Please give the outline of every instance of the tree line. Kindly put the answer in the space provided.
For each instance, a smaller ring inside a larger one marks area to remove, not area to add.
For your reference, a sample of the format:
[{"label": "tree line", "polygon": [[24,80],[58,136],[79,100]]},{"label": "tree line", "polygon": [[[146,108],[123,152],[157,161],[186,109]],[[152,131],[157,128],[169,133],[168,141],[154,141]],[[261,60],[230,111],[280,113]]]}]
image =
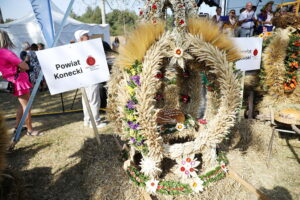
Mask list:
[{"label": "tree line", "polygon": [[[112,36],[123,35],[132,30],[135,26],[136,22],[138,18],[137,14],[133,11],[125,10],[120,10],[116,9],[111,12],[107,14],[106,13],[106,18],[107,22],[110,26],[110,32]],[[98,5],[96,8],[87,7],[86,11],[80,16],[76,15],[73,11],[71,12],[70,17],[71,17],[79,21],[86,23],[100,24],[102,23],[101,18],[101,10]]]}]

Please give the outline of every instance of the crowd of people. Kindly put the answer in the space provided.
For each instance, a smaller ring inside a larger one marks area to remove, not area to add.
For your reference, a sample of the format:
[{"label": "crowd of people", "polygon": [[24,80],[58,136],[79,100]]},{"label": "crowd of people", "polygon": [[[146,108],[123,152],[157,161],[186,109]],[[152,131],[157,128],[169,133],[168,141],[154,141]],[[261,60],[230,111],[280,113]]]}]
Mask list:
[{"label": "crowd of people", "polygon": [[[28,64],[29,68],[29,70],[27,71],[29,78],[30,81],[34,86],[38,78],[38,76],[41,70],[41,67],[37,57],[36,52],[37,51],[45,49],[45,45],[42,43],[34,44],[36,43],[29,44],[29,42],[24,42],[22,45],[22,52],[21,50],[20,56],[21,60],[26,62]],[[43,80],[40,85],[40,91],[44,91],[47,90],[47,85],[44,79]]]},{"label": "crowd of people", "polygon": [[[274,1],[269,1],[264,5],[259,14],[257,14],[257,7],[250,2],[247,3],[246,6],[239,11],[239,16],[237,15],[235,10],[233,9],[230,10],[227,16],[221,16],[222,11],[222,7],[217,7],[216,11],[216,15],[213,16],[212,19],[215,23],[217,23],[221,30],[225,33],[232,37],[251,37],[255,35],[258,35],[264,32],[271,32],[274,28],[272,20],[275,15],[275,11],[274,13],[273,10]],[[296,6],[289,7],[283,7],[276,10],[276,13],[279,13],[280,15],[284,15],[289,12],[296,13]]]}]

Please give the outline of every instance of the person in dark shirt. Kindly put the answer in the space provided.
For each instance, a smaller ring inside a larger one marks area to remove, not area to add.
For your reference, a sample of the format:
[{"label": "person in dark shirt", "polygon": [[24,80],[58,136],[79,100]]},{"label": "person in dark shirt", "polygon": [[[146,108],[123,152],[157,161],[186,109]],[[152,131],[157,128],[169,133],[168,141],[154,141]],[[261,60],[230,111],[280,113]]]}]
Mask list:
[{"label": "person in dark shirt", "polygon": [[272,10],[272,6],[274,3],[274,1],[270,1],[261,9],[261,13],[258,16],[258,25],[259,23],[258,30],[258,34],[260,34],[264,32],[271,32],[273,29],[272,21],[273,15]]},{"label": "person in dark shirt", "polygon": [[20,54],[20,57],[22,61],[24,61],[26,57],[28,52],[30,49],[30,44],[28,42],[24,42],[23,44],[22,42],[22,50]]},{"label": "person in dark shirt", "polygon": [[42,43],[38,43],[37,46],[38,46],[38,50],[44,50],[45,49],[45,45]]},{"label": "person in dark shirt", "polygon": [[[22,51],[20,53],[20,58],[21,60],[26,62],[29,67],[30,64],[28,60],[26,60],[26,58],[28,53],[30,49],[30,45],[29,42],[26,42],[22,43]],[[25,72],[29,75],[27,76],[30,76],[30,67],[29,70],[28,70]]]}]

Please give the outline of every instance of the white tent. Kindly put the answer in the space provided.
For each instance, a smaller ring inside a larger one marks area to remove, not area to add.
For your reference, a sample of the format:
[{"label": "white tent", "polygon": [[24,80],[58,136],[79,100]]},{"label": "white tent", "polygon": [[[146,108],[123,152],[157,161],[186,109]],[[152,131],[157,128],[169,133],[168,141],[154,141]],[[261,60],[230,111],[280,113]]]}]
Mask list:
[{"label": "white tent", "polygon": [[[16,47],[16,48],[12,50],[18,54],[21,50],[21,44],[27,41],[30,43],[36,43],[43,42],[46,46],[46,43],[43,36],[38,23],[33,12],[25,17],[6,24],[0,24],[0,29],[7,31],[9,35]],[[69,17],[68,18],[62,32],[57,45],[61,45],[66,44],[70,42],[70,40],[75,40],[74,36],[74,32],[80,29],[89,30],[91,35],[96,34],[103,35],[103,39],[110,44],[110,37],[109,26],[108,24],[104,25],[94,24],[86,24],[73,19]],[[52,15],[55,29],[57,32],[64,17],[64,13],[52,3]]]}]

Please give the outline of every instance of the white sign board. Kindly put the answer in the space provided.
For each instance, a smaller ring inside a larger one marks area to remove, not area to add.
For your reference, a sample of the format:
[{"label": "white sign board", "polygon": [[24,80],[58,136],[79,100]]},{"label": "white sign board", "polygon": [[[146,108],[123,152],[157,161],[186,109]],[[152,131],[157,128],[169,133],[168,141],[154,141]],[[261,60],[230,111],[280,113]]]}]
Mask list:
[{"label": "white sign board", "polygon": [[242,71],[247,71],[256,70],[260,69],[262,56],[262,47],[263,39],[258,37],[253,37],[251,38],[232,38],[234,42],[240,51],[241,55],[242,53],[243,58],[237,61],[236,64],[236,68],[241,70]]},{"label": "white sign board", "polygon": [[51,94],[52,95],[99,83],[104,82],[109,80],[109,71],[104,50],[101,38],[95,39],[62,46],[48,49],[36,52],[39,61],[48,86]]}]

